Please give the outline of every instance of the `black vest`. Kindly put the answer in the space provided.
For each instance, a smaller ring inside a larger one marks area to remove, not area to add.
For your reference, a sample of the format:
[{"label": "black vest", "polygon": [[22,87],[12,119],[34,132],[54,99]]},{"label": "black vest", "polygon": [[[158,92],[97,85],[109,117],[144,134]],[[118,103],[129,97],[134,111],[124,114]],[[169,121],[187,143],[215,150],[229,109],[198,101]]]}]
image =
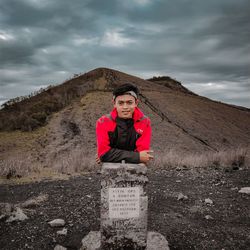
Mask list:
[{"label": "black vest", "polygon": [[123,150],[134,151],[136,147],[136,141],[138,138],[139,134],[137,134],[134,128],[134,121],[132,118],[128,119],[123,119],[118,117],[117,116],[116,121],[117,124],[115,129],[112,133],[112,131],[108,132],[109,137],[110,141],[110,146],[111,148],[115,148]]}]

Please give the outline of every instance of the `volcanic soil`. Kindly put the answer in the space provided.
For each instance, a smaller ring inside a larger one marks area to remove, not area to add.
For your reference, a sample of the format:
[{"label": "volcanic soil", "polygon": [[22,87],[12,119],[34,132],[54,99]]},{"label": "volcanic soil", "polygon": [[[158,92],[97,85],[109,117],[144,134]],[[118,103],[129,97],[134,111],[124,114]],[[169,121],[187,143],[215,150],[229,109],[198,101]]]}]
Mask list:
[{"label": "volcanic soil", "polygon": [[[148,227],[149,231],[156,231],[165,236],[169,243],[170,249],[249,249],[250,243],[250,221],[249,206],[250,195],[239,192],[240,188],[250,186],[250,172],[248,168],[238,169],[186,169],[179,169],[159,170],[149,169],[148,173],[149,179],[148,187],[149,203],[149,210]],[[53,249],[58,244],[70,249],[79,249],[83,237],[93,230],[99,230],[100,224],[100,183],[101,175],[97,173],[89,173],[76,177],[71,177],[67,180],[45,180],[33,183],[21,184],[0,184],[0,201],[6,203],[17,204],[42,194],[47,194],[49,199],[30,209],[22,209],[29,218],[23,221],[8,223],[2,218],[0,222],[0,248],[5,250],[10,249]],[[66,236],[58,235],[57,231],[63,228],[52,228],[47,222],[59,218],[64,219],[66,223],[65,227],[68,232]],[[211,204],[204,202],[209,198]]]}]

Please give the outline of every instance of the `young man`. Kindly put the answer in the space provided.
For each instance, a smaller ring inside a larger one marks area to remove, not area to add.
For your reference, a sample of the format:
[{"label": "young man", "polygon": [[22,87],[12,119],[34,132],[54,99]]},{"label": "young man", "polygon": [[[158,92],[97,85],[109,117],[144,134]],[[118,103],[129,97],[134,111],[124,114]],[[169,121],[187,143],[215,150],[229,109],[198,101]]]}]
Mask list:
[{"label": "young man", "polygon": [[97,147],[97,162],[120,162],[124,159],[126,163],[143,163],[147,164],[153,157],[150,150],[151,130],[150,119],[144,115],[138,107],[138,96],[139,92],[137,87],[129,83],[127,83],[116,88],[113,92],[113,102],[114,108],[109,115],[105,115],[98,119],[96,125]]}]

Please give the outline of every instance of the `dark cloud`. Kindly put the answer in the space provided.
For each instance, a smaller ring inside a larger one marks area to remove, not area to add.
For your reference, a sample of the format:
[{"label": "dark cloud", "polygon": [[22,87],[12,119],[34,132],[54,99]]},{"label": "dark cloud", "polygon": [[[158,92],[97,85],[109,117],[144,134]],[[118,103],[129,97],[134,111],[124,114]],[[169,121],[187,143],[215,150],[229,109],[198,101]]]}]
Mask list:
[{"label": "dark cloud", "polygon": [[249,72],[250,60],[249,54],[250,50],[250,20],[249,16],[250,2],[246,0],[222,0],[218,1],[182,0],[171,1],[157,0],[133,0],[129,1],[117,0],[104,1],[94,0],[77,0],[73,1],[59,0],[0,0],[0,89],[0,101],[20,95],[27,94],[48,84],[60,83],[75,73],[85,72],[98,67],[110,67],[145,78],[155,75],[169,75],[179,80],[193,91],[213,99],[250,107],[250,103],[245,95],[249,90],[250,76]]}]

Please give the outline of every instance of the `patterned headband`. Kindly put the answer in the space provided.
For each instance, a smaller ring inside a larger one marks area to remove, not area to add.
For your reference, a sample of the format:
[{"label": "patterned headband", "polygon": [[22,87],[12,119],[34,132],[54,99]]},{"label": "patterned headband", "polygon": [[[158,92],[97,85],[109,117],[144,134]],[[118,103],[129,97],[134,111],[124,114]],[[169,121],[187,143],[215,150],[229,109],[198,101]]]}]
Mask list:
[{"label": "patterned headband", "polygon": [[[136,99],[138,98],[136,93],[133,91],[128,91],[126,92],[122,95],[127,94],[128,94],[132,96]],[[114,101],[117,96],[114,95],[113,98]]]}]

